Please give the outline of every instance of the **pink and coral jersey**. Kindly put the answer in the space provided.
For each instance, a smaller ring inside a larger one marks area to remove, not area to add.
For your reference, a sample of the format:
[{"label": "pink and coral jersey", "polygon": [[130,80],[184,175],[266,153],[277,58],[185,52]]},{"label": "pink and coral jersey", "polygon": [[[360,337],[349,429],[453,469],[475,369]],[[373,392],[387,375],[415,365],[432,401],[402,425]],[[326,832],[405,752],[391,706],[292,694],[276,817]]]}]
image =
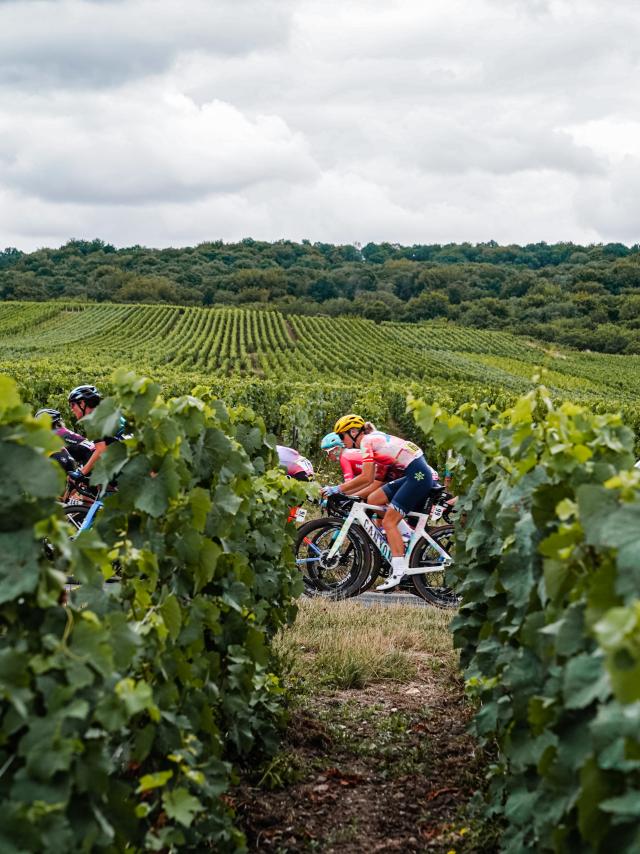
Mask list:
[{"label": "pink and coral jersey", "polygon": [[[342,450],[340,457],[340,464],[342,469],[344,481],[347,482],[362,473],[363,459],[362,452],[356,448]],[[375,479],[384,482],[389,482],[404,476],[404,469],[397,467],[390,466],[376,462]],[[429,465],[429,467],[434,485],[438,484],[439,480],[439,473]]]},{"label": "pink and coral jersey", "polygon": [[424,456],[422,450],[412,442],[378,431],[374,431],[364,436],[360,445],[363,463],[372,462],[389,466],[403,470],[415,460]]},{"label": "pink and coral jersey", "polygon": [[[339,461],[342,469],[344,481],[347,482],[361,474],[363,463],[363,456],[361,451],[356,448],[342,450]],[[389,481],[401,476],[403,472],[396,467],[390,466],[386,464],[376,462],[375,479],[379,481]]]}]

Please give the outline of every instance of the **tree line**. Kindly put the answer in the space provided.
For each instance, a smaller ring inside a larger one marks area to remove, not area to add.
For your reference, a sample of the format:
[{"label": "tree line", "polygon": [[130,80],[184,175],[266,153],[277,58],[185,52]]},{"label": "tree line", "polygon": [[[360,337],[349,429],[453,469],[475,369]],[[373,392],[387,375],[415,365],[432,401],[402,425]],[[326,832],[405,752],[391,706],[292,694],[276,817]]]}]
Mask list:
[{"label": "tree line", "polygon": [[497,242],[401,246],[397,244],[340,245],[287,241],[265,242],[246,239],[237,243],[207,242],[194,247],[159,249],[136,246],[119,249],[99,239],[70,241],[59,248],[45,248],[26,254],[12,247],[0,252],[0,300],[68,300],[205,305],[241,305],[269,307],[296,314],[355,315],[378,321],[390,319],[409,322],[442,319],[477,328],[502,329],[574,347],[614,353],[640,353],[640,247],[614,243],[584,246],[569,243],[500,246]]}]

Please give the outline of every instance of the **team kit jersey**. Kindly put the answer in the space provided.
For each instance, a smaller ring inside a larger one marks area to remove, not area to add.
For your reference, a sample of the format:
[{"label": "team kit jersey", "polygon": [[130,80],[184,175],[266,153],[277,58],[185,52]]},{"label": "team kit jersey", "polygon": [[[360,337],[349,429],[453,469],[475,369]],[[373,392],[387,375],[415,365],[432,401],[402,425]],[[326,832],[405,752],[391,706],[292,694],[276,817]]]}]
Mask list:
[{"label": "team kit jersey", "polygon": [[84,465],[91,457],[95,450],[95,444],[87,438],[64,427],[60,427],[54,431],[63,441],[68,452],[79,465]]},{"label": "team kit jersey", "polygon": [[286,470],[287,475],[293,478],[311,480],[314,476],[314,472],[312,464],[308,459],[304,457],[295,449],[284,446],[276,445],[280,465]]},{"label": "team kit jersey", "polygon": [[381,431],[373,431],[363,437],[360,446],[363,463],[373,462],[379,465],[384,465],[403,470],[418,458],[423,457],[423,452],[418,446],[411,442],[385,433]]},{"label": "team kit jersey", "polygon": [[[345,482],[349,482],[361,474],[363,465],[363,456],[361,450],[356,448],[342,450],[339,460]],[[405,470],[399,467],[389,465],[375,461],[375,480],[381,482],[389,482],[404,476]],[[429,466],[434,484],[439,481],[439,476],[436,470]]]},{"label": "team kit jersey", "polygon": [[400,475],[397,479],[385,484],[382,488],[389,501],[391,507],[396,510],[403,516],[422,506],[433,485],[432,470],[427,463],[422,450],[412,442],[378,431],[373,431],[363,437],[360,446],[363,464],[371,462],[391,466],[400,470]]}]

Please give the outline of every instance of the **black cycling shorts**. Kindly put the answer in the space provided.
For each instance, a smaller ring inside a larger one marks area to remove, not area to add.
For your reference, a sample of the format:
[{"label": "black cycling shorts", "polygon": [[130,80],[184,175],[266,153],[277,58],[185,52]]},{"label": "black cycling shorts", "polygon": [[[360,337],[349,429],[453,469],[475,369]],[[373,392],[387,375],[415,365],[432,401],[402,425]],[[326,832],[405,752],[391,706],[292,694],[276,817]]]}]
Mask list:
[{"label": "black cycling shorts", "polygon": [[423,507],[432,488],[433,484],[431,471],[423,455],[409,464],[403,477],[382,486],[383,491],[389,500],[390,506],[405,516],[410,512],[419,512]]}]

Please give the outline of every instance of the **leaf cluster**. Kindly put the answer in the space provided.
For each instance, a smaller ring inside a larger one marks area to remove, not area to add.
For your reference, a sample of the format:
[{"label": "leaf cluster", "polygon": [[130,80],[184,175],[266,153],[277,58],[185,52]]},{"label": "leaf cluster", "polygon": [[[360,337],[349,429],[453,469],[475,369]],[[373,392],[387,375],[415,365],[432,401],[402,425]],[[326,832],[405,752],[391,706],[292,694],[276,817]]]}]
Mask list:
[{"label": "leaf cluster", "polygon": [[506,820],[502,849],[513,854],[525,851],[638,851],[640,841],[640,472],[632,470],[633,435],[618,415],[599,415],[572,403],[555,406],[545,388],[537,388],[504,411],[472,403],[452,414],[415,400],[410,403],[419,426],[442,448],[451,448],[458,456],[454,467],[463,492],[464,524],[458,527],[453,581],[464,600],[453,625],[455,645],[459,648],[469,691],[479,701],[473,727],[480,738],[497,741],[500,756],[493,770],[487,811]]},{"label": "leaf cluster", "polygon": [[[46,455],[57,448],[53,433],[20,402],[14,382],[0,377],[0,681],[0,848],[5,852],[195,850],[241,851],[245,845],[224,795],[235,775],[234,766],[256,753],[270,753],[275,747],[282,710],[282,694],[270,648],[270,638],[294,615],[299,586],[285,523],[288,505],[301,499],[300,486],[274,469],[275,455],[263,423],[248,410],[228,411],[219,401],[188,395],[164,400],[156,383],[121,370],[112,379],[112,393],[87,421],[95,435],[103,435],[123,415],[131,437],[110,447],[94,471],[98,483],[117,479],[118,491],[107,498],[94,529],[70,541],[54,501],[62,489],[58,468]],[[80,583],[73,591],[64,591],[68,575]],[[54,561],[44,555],[42,540],[46,538]]]}]

